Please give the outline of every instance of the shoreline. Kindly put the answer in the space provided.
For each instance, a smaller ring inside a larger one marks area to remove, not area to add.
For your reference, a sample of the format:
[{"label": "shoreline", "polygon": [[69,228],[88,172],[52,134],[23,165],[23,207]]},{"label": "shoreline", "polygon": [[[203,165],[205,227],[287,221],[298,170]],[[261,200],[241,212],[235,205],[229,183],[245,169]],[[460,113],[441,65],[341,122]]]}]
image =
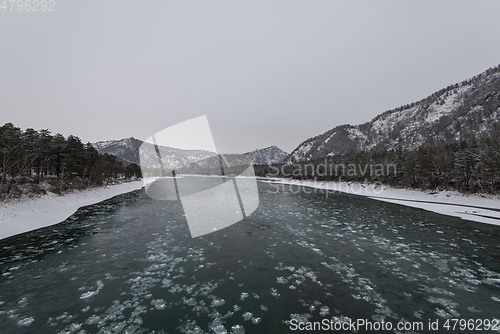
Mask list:
[{"label": "shoreline", "polygon": [[115,196],[130,192],[144,187],[144,182],[141,180],[104,187],[95,188],[79,191],[74,191],[61,196],[51,193],[38,197],[17,199],[6,202],[0,202],[0,240],[13,236],[41,228],[58,224],[72,215],[81,207],[98,203]]},{"label": "shoreline", "polygon": [[[263,178],[258,177],[257,181],[273,184],[285,184],[322,190],[336,191],[363,196],[376,200],[418,208],[450,216],[458,217],[466,220],[500,226],[500,196],[465,195],[455,191],[445,191],[432,193],[419,190],[401,189],[384,186],[376,186],[372,184],[351,183],[330,181],[326,182],[297,180],[274,178]],[[41,228],[58,224],[68,218],[81,207],[98,203],[113,197],[143,188],[150,180],[140,180],[106,187],[73,192],[60,196],[51,193],[42,197],[26,198],[0,203],[0,240],[13,236]]]},{"label": "shoreline", "polygon": [[500,226],[500,197],[491,195],[467,195],[454,191],[428,192],[420,190],[415,190],[394,188],[382,185],[382,187],[371,184],[353,183],[329,181],[308,181],[277,178],[270,178],[266,180],[261,179],[262,182],[270,183],[295,185],[317,189],[324,190],[336,191],[368,197],[376,200],[408,206],[422,209],[445,215],[458,217],[466,220]]}]

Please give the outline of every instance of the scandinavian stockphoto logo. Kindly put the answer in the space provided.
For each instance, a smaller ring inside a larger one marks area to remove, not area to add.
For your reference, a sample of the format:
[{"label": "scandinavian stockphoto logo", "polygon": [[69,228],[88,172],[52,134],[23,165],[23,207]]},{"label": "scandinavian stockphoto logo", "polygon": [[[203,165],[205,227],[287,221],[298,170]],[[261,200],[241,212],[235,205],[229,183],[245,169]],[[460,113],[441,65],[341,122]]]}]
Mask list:
[{"label": "scandinavian stockphoto logo", "polygon": [[253,165],[249,157],[236,154],[224,155],[217,152],[206,115],[176,124],[156,133],[147,139],[139,148],[140,163],[147,195],[155,200],[170,201],[181,201],[192,238],[214,232],[239,222],[254,212],[258,206],[259,200]]}]

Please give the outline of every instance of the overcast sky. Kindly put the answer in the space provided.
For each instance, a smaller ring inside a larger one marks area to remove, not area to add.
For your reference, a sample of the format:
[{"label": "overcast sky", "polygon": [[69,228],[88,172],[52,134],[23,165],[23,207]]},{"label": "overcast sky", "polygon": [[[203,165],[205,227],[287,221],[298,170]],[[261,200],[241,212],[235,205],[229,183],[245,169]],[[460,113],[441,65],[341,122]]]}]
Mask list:
[{"label": "overcast sky", "polygon": [[48,129],[53,133],[74,134],[86,142],[134,137],[144,139],[165,128],[194,117],[207,115],[217,148],[222,152],[243,152],[274,145],[290,152],[304,140],[344,123],[358,124],[368,121],[381,112],[422,99],[435,91],[468,78],[500,63],[500,1],[405,1],[265,0],[201,0],[149,1],[55,0],[55,12],[0,11],[0,123],[12,122],[20,128]]}]

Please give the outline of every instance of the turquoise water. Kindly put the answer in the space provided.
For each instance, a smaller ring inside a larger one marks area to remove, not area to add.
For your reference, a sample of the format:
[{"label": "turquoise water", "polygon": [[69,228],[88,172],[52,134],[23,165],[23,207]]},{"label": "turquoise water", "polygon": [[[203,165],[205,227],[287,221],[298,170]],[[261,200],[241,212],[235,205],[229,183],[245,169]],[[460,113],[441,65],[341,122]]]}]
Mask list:
[{"label": "turquoise water", "polygon": [[[352,195],[308,189],[308,194],[297,186],[271,184],[259,182],[260,207],[243,221],[218,232],[191,239],[180,201],[155,201],[140,190],[83,208],[59,225],[0,240],[0,333],[280,333],[293,332],[290,327],[293,323],[331,321],[337,323],[362,320],[388,322],[394,326],[403,321],[426,324],[424,330],[414,331],[421,333],[453,332],[442,327],[448,319],[500,319],[500,228]],[[428,330],[428,322],[439,322],[439,331]],[[389,331],[371,331],[363,329],[358,332],[397,333],[395,328]]]}]

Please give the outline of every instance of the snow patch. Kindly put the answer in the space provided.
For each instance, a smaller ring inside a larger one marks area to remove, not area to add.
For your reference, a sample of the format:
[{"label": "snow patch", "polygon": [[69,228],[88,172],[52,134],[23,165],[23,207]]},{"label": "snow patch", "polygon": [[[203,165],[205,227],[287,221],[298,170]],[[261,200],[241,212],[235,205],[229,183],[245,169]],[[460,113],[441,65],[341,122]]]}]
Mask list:
[{"label": "snow patch", "polygon": [[58,196],[52,193],[38,198],[24,198],[19,200],[0,203],[0,239],[27,232],[33,230],[57,224],[63,221],[77,211],[79,207],[95,204],[118,195],[141,189],[144,185],[141,180],[122,184],[109,186],[105,188],[96,188],[88,190],[73,192],[62,196]]}]

